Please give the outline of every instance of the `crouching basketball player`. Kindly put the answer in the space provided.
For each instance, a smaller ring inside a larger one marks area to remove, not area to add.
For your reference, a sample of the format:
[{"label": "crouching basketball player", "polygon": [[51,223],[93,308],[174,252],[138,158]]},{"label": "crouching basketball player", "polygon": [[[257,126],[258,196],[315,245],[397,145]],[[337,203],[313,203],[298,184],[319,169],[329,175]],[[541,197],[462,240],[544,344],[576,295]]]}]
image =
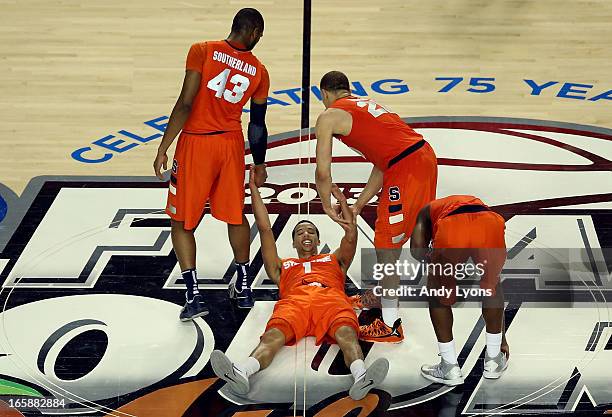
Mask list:
[{"label": "crouching basketball player", "polygon": [[[426,259],[435,265],[456,265],[467,262],[471,258],[474,264],[481,267],[483,272],[480,282],[480,288],[488,291],[490,295],[483,298],[482,312],[486,325],[486,351],[483,377],[493,379],[499,378],[506,368],[509,352],[504,333],[504,311],[503,296],[499,278],[506,256],[504,232],[505,228],[504,218],[492,211],[477,197],[462,195],[454,195],[432,201],[419,212],[411,240],[411,253],[417,259]],[[438,343],[441,360],[439,364],[422,366],[421,373],[427,379],[448,385],[457,385],[463,383],[464,379],[458,363],[452,331],[453,315],[451,307],[457,299],[455,274],[444,275],[437,272],[429,274],[427,285],[429,289],[439,289],[443,287],[450,290],[445,297],[430,297],[429,308],[430,315]],[[436,271],[436,268],[428,268],[428,271]],[[428,250],[431,241],[432,250]]]},{"label": "crouching basketball player", "polygon": [[211,364],[216,375],[227,382],[233,391],[244,396],[250,390],[249,377],[260,370],[268,367],[276,354],[285,345],[294,345],[305,336],[315,336],[317,345],[325,341],[336,342],[342,351],[346,362],[355,380],[348,394],[355,400],[363,399],[372,388],[380,384],[387,374],[389,366],[387,359],[379,358],[366,369],[363,353],[358,342],[359,323],[344,289],[345,275],[353,259],[356,249],[357,234],[353,216],[344,196],[336,186],[332,192],[341,205],[343,217],[350,221],[342,225],[345,234],[338,249],[333,254],[318,254],[319,232],[314,224],[306,220],[300,221],[293,230],[293,245],[298,254],[298,258],[280,259],[277,254],[277,249],[268,214],[254,179],[254,171],[251,167],[250,186],[252,197],[252,206],[260,236],[264,266],[269,277],[280,287],[280,297],[258,345],[247,359],[234,365],[220,350],[212,351]]}]

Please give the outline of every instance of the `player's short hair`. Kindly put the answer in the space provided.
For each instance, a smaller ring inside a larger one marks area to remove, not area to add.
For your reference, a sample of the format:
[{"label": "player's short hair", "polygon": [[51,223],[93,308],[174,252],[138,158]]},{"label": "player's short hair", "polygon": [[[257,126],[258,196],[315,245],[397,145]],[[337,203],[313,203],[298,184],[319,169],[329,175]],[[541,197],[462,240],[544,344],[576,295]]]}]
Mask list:
[{"label": "player's short hair", "polygon": [[295,237],[296,232],[297,228],[300,224],[307,223],[312,225],[315,229],[317,236],[317,238],[321,238],[320,237],[319,231],[315,224],[308,220],[300,220],[296,225],[293,230],[292,233],[292,239],[296,238]]},{"label": "player's short hair", "polygon": [[237,12],[233,19],[232,25],[231,29],[232,33],[250,33],[257,28],[261,31],[265,30],[264,29],[264,21],[263,17],[259,11],[253,8],[243,8]]},{"label": "player's short hair", "polygon": [[339,71],[330,71],[321,78],[320,85],[320,90],[332,91],[332,92],[345,90],[346,91],[350,91],[350,87],[348,77],[343,73]]}]

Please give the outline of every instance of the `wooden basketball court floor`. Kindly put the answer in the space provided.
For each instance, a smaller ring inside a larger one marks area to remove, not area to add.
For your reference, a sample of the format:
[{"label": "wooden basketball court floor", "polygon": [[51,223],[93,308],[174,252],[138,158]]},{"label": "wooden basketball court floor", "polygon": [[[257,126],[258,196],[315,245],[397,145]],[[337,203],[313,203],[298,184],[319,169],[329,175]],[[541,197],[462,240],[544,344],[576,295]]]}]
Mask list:
[{"label": "wooden basketball court floor", "polygon": [[[256,271],[256,307],[249,312],[237,309],[227,300],[225,288],[234,271],[224,225],[206,216],[196,235],[201,285],[215,307],[206,321],[178,322],[184,287],[169,237],[169,221],[163,213],[167,184],[154,179],[151,166],[166,120],[179,92],[187,50],[194,41],[225,38],[235,12],[242,7],[258,7],[266,21],[264,36],[254,51],[270,71],[268,181],[264,190],[283,256],[291,256],[290,231],[299,217],[309,217],[322,229],[322,250],[336,247],[342,232],[320,211],[314,188],[313,142],[300,130],[302,70],[302,1],[81,1],[0,0],[0,195],[9,208],[0,226],[0,416],[125,416],[436,416],[520,414],[601,415],[612,411],[612,314],[610,310],[612,258],[612,3],[605,1],[466,0],[417,2],[312,1],[310,50],[311,85],[332,68],[348,74],[356,95],[372,97],[400,115],[431,143],[440,159],[438,196],[473,193],[506,217],[508,258],[503,278],[510,295],[506,315],[511,355],[508,371],[496,382],[481,379],[485,331],[477,308],[467,302],[455,310],[455,334],[466,384],[453,390],[426,381],[417,372],[421,364],[437,362],[435,339],[424,302],[406,303],[401,311],[408,337],[399,345],[363,344],[367,362],[386,356],[392,364],[385,384],[357,404],[346,396],[351,379],[334,345],[315,346],[312,339],[282,350],[270,368],[254,376],[248,397],[235,397],[213,374],[208,361],[212,349],[222,349],[232,358],[241,359],[256,345],[277,295],[261,266],[258,238],[253,228],[252,261]],[[351,150],[335,142],[334,179],[352,199],[365,185],[370,168]],[[374,205],[360,217],[359,248],[372,248]],[[361,263],[358,258],[349,272],[349,292],[360,285]],[[313,88],[310,97],[310,127],[323,107]]]}]

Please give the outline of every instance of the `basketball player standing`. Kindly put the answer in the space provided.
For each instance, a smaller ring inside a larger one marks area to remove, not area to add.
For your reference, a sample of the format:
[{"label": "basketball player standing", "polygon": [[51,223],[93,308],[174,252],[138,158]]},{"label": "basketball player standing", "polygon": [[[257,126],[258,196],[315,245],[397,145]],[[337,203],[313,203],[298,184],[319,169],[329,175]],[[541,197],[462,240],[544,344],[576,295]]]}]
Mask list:
[{"label": "basketball player standing", "polygon": [[266,67],[250,52],[263,35],[264,21],[261,13],[252,8],[243,8],[234,16],[230,35],[225,40],[196,43],[191,46],[186,61],[186,72],[181,92],[172,112],[153,165],[155,173],[162,180],[161,168],[167,169],[167,150],[181,129],[172,165],[166,211],[171,218],[171,232],[173,245],[187,289],[186,295],[187,301],[179,317],[184,321],[208,314],[208,310],[197,284],[195,230],[202,218],[206,202],[210,201],[210,210],[214,217],[228,224],[228,233],[238,273],[236,282],[230,284],[230,293],[236,296],[239,307],[248,308],[253,306],[249,268],[250,227],[243,213],[245,166],[241,116],[244,105],[251,99],[248,138],[255,165],[255,181],[259,187],[265,182],[267,176],[264,162],[267,143],[267,132],[265,118],[269,79]]}]

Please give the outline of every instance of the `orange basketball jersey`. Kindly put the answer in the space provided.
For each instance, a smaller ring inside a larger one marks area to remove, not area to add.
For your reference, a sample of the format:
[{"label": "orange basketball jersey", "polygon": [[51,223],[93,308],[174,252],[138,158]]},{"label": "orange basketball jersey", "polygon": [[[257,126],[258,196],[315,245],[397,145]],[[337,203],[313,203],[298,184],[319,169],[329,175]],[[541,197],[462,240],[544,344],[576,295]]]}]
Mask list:
[{"label": "orange basketball jersey", "polygon": [[243,107],[250,98],[266,98],[269,90],[269,78],[266,68],[250,51],[239,49],[230,45],[226,40],[197,43],[191,46],[186,62],[186,69],[201,73],[201,84],[193,103],[190,115],[183,128],[186,133],[206,133],[218,131],[235,131],[242,130],[241,123],[241,116]]},{"label": "orange basketball jersey", "polygon": [[432,227],[434,234],[437,229],[437,222],[442,219],[455,210],[463,206],[472,205],[477,205],[487,207],[481,200],[476,197],[468,195],[453,195],[432,201],[429,204],[430,216]]},{"label": "orange basketball jersey", "polygon": [[358,152],[384,172],[388,167],[389,161],[398,155],[407,148],[424,139],[421,135],[417,133],[396,114],[391,112],[371,99],[348,96],[334,102],[330,107],[346,111],[352,115],[352,128],[350,134],[345,136],[336,135],[341,141]]},{"label": "orange basketball jersey", "polygon": [[344,292],[344,288],[345,276],[340,267],[338,260],[334,254],[318,254],[307,259],[293,258],[283,259],[279,286],[281,299],[291,295],[293,290],[302,286],[317,282],[325,287],[332,287]]}]

